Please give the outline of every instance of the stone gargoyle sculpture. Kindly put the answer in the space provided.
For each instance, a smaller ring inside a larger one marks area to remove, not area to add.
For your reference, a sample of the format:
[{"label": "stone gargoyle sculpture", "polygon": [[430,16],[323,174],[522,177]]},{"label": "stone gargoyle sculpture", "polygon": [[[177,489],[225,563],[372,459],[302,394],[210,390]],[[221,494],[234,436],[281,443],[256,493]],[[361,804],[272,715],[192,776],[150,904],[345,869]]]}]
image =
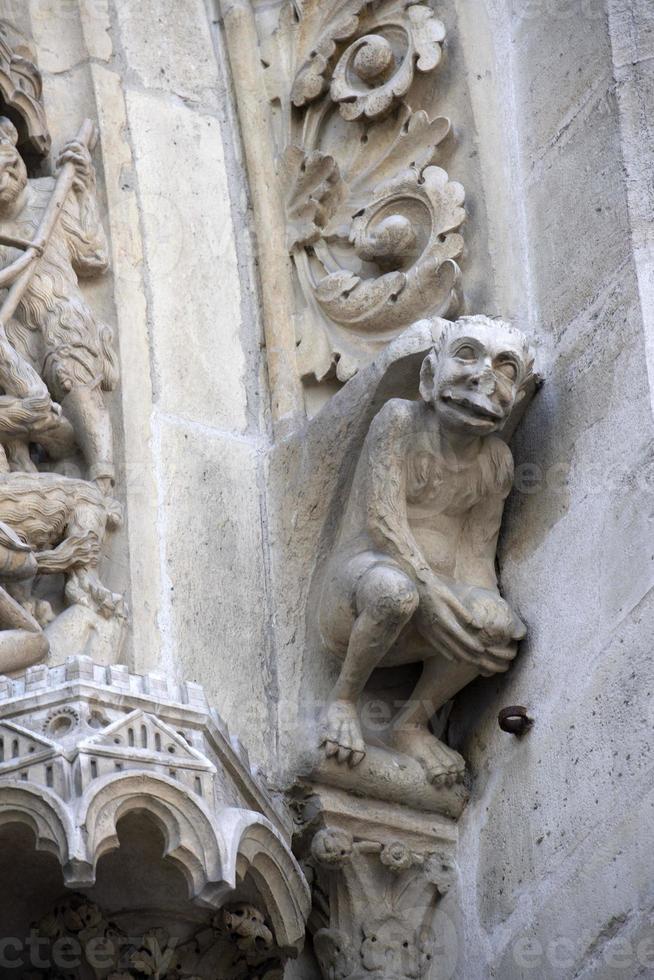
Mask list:
[{"label": "stone gargoyle sculpture", "polygon": [[534,381],[534,356],[524,335],[504,321],[469,315],[453,323],[443,320],[440,338],[421,364],[419,401],[391,398],[373,418],[361,452],[336,544],[327,566],[320,599],[319,620],[323,641],[329,650],[344,660],[322,720],[321,743],[327,756],[356,767],[367,754],[357,705],[374,668],[423,662],[423,671],[415,690],[392,724],[389,734],[391,748],[418,761],[432,785],[452,785],[464,777],[464,758],[431,734],[431,716],[477,676],[507,671],[526,628],[500,594],[495,567],[496,549],[505,500],[513,483],[513,456],[499,433]]}]

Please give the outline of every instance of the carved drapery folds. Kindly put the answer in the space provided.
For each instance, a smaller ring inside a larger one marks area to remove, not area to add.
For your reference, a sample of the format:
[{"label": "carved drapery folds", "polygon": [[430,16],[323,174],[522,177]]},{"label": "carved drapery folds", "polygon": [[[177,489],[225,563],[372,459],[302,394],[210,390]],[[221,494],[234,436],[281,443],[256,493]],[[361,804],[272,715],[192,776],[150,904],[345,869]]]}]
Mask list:
[{"label": "carved drapery folds", "polygon": [[465,218],[463,188],[434,163],[438,148],[450,131],[450,121],[421,109],[421,97],[431,110],[433,98],[426,98],[416,79],[434,73],[440,60],[445,28],[428,6],[409,0],[384,0],[376,5],[357,0],[328,4],[310,0],[284,5],[277,30],[262,48],[270,100],[282,107],[277,123],[289,246],[300,287],[298,326],[300,372],[320,380],[333,373],[343,382],[413,321],[426,314],[452,316],[462,307],[461,276],[457,261],[464,248],[459,230]]}]

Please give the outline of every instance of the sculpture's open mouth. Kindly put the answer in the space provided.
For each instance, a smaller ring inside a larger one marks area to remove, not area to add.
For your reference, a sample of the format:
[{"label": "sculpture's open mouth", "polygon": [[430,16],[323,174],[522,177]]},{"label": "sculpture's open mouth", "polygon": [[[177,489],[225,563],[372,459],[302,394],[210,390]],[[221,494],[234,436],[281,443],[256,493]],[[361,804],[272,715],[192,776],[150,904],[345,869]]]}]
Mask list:
[{"label": "sculpture's open mouth", "polygon": [[443,396],[442,400],[449,404],[453,404],[458,408],[463,409],[466,413],[480,419],[495,422],[503,421],[504,416],[500,411],[492,407],[491,403],[487,401],[485,405],[466,397],[461,397],[450,394]]}]

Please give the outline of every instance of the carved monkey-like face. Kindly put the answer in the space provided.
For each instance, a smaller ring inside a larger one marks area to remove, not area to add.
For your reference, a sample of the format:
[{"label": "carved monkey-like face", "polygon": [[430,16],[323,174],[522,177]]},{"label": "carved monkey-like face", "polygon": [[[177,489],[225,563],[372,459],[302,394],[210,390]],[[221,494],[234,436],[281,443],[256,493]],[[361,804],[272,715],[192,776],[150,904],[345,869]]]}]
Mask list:
[{"label": "carved monkey-like face", "polygon": [[27,185],[27,173],[25,165],[16,147],[10,140],[0,133],[0,209],[13,204]]},{"label": "carved monkey-like face", "polygon": [[455,432],[469,434],[486,435],[501,429],[516,403],[523,396],[523,387],[531,368],[527,342],[521,333],[504,323],[490,320],[484,317],[468,317],[460,320],[445,331],[440,351],[429,353],[422,366],[420,391],[423,399],[433,406],[443,426]]}]

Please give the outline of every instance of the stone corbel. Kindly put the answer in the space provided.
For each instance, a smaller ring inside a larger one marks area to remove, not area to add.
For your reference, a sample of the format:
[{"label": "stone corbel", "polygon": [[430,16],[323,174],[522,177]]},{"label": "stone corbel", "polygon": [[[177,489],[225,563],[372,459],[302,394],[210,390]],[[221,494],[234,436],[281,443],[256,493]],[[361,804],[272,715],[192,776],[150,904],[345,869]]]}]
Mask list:
[{"label": "stone corbel", "polygon": [[456,830],[453,821],[389,804],[377,803],[322,786],[306,786],[295,802],[298,819],[297,848],[313,886],[313,913],[308,925],[313,933],[314,948],[325,980],[362,980],[369,977],[381,980],[412,980],[429,977],[444,938],[439,934],[438,903],[451,884]]},{"label": "stone corbel", "polygon": [[[308,888],[290,848],[290,821],[276,807],[239,741],[231,737],[222,719],[207,705],[202,688],[191,682],[176,686],[160,675],[132,675],[122,666],[102,667],[87,657],[71,657],[63,667],[33,666],[19,679],[0,678],[0,820],[27,825],[36,836],[36,849],[55,855],[61,867],[66,888],[89,893],[85,915],[94,921],[101,914],[91,906],[100,857],[119,847],[118,822],[130,812],[146,812],[160,829],[166,843],[165,854],[184,872],[190,899],[207,923],[202,943],[228,943],[248,966],[263,964],[296,954],[303,942],[309,903]],[[262,911],[248,913],[249,903],[234,905],[244,887],[261,900]],[[129,906],[122,929],[129,935],[144,935],[129,921]],[[77,922],[81,914],[70,912],[70,897],[63,921]],[[152,910],[153,929],[161,911]]]}]

